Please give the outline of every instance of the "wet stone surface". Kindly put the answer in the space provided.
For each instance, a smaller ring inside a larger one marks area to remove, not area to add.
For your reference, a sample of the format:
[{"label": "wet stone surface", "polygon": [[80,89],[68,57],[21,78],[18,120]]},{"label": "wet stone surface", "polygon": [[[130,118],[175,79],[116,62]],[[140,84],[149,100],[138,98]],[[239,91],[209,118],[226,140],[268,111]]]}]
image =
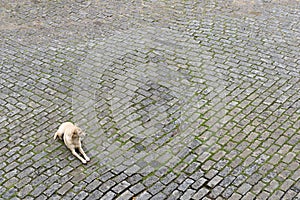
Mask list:
[{"label": "wet stone surface", "polygon": [[[1,2],[1,22],[0,100],[0,199],[196,199],[300,199],[300,188],[300,142],[299,118],[300,110],[300,62],[299,58],[300,6],[299,1],[176,1],[56,1],[37,0],[33,1]],[[82,165],[61,142],[53,140],[53,135],[61,123],[69,120],[79,125],[88,135],[83,139],[83,148],[92,160],[86,165]]]}]

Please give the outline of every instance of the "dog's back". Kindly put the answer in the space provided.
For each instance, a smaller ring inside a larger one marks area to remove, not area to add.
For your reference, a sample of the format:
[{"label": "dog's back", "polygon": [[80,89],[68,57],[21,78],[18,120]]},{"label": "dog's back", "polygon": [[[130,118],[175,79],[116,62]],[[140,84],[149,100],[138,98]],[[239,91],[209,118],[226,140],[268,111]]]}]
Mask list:
[{"label": "dog's back", "polygon": [[66,122],[62,124],[61,124],[58,130],[54,135],[54,141],[58,136],[60,140],[64,139],[62,137],[68,132],[69,135],[73,133],[73,131],[77,128],[70,122]]}]

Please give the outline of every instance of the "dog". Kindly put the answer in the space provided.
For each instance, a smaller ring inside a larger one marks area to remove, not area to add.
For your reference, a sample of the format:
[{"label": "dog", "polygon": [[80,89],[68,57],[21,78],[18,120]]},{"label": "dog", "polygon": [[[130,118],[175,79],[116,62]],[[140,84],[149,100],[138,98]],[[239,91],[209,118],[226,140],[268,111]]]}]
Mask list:
[{"label": "dog", "polygon": [[[81,144],[81,140],[80,138],[86,134],[78,127],[72,123],[70,122],[66,122],[61,124],[58,130],[55,134],[54,136],[54,140],[58,137],[59,139],[63,140],[66,146],[71,150],[72,154],[76,157],[84,164],[91,160],[90,159],[85,153],[82,148]],[[84,158],[81,157],[76,151],[77,148]]]}]

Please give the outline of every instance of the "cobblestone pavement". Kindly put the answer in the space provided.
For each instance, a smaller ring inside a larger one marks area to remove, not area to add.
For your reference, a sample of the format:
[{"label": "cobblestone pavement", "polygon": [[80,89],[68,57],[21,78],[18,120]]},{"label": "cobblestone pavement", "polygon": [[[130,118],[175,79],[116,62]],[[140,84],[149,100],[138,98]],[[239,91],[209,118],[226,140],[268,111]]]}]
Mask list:
[{"label": "cobblestone pavement", "polygon": [[[177,0],[167,1],[145,0],[130,1],[70,0],[63,1],[33,0],[11,1],[5,0],[1,2],[1,28],[0,141],[0,199],[7,199],[174,199],[300,199],[300,92],[300,0],[267,0],[195,1]],[[87,134],[83,141],[83,147],[92,160],[86,165],[82,165],[60,141],[54,141],[52,137],[60,123],[70,121],[77,123]]]}]

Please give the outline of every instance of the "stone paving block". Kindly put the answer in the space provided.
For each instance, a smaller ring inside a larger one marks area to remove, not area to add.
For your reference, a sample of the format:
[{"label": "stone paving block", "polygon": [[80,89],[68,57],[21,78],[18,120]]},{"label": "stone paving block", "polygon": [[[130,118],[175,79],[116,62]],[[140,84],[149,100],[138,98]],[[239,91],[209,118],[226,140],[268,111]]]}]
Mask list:
[{"label": "stone paving block", "polygon": [[296,197],[297,193],[297,192],[290,190],[288,190],[282,198],[283,199],[292,199]]},{"label": "stone paving block", "polygon": [[230,200],[237,199],[241,199],[242,197],[242,195],[235,193],[234,192],[230,198],[229,197]]},{"label": "stone paving block", "polygon": [[213,198],[217,198],[224,190],[224,188],[220,186],[217,186],[213,188],[210,192],[209,197]]},{"label": "stone paving block", "polygon": [[90,193],[89,194],[89,195],[86,199],[90,200],[99,198],[99,197],[103,196],[103,193],[98,190],[96,190]]},{"label": "stone paving block", "polygon": [[65,183],[58,191],[57,190],[58,194],[63,195],[74,186],[73,185],[71,182],[69,182]]},{"label": "stone paving block", "polygon": [[119,200],[124,199],[129,199],[133,197],[133,193],[131,193],[131,192],[127,190],[121,194],[117,199],[121,199]]},{"label": "stone paving block", "polygon": [[104,200],[105,199],[110,199],[110,200],[115,198],[116,196],[116,194],[110,191],[103,196],[100,198]]},{"label": "stone paving block", "polygon": [[221,195],[223,197],[228,199],[234,192],[236,189],[236,187],[232,186],[230,186],[226,188]]},{"label": "stone paving block", "polygon": [[191,199],[193,195],[194,195],[196,191],[191,189],[187,189],[184,194],[179,198],[184,199]]},{"label": "stone paving block", "polygon": [[134,194],[137,194],[141,192],[146,188],[143,184],[139,183],[137,184],[132,186],[128,189]]},{"label": "stone paving block", "polygon": [[45,190],[46,190],[47,187],[45,185],[41,184],[39,184],[31,193],[32,196],[37,197]]},{"label": "stone paving block", "polygon": [[127,179],[128,182],[133,185],[134,184],[135,184],[142,180],[142,176],[139,174],[134,174],[129,177]]},{"label": "stone paving block", "polygon": [[167,196],[163,193],[159,192],[161,193],[158,193],[151,198],[151,199],[155,200],[164,199],[165,199],[169,196]]},{"label": "stone paving block", "polygon": [[244,195],[250,190],[252,186],[250,184],[246,183],[242,184],[237,190],[237,192],[243,195]]},{"label": "stone paving block", "polygon": [[87,193],[83,191],[82,191],[78,193],[73,199],[79,200],[84,199],[88,196],[88,193]]},{"label": "stone paving block", "polygon": [[278,190],[274,193],[272,193],[274,194],[270,196],[270,198],[275,199],[281,199],[284,194],[284,192],[280,190]]},{"label": "stone paving block", "polygon": [[89,176],[85,178],[85,182],[89,183],[96,179],[96,178],[100,176],[97,172],[92,172]]},{"label": "stone paving block", "polygon": [[223,178],[219,176],[215,176],[214,178],[207,183],[207,186],[211,187],[209,188],[213,188],[221,181],[222,181]]},{"label": "stone paving block", "polygon": [[172,182],[166,186],[163,190],[164,193],[168,195],[170,195],[178,186],[178,184],[173,182]]},{"label": "stone paving block", "polygon": [[157,182],[147,190],[149,191],[149,192],[154,195],[155,194],[162,190],[163,188],[164,190],[164,186],[161,182]]},{"label": "stone paving block", "polygon": [[267,184],[261,181],[260,181],[255,185],[253,187],[253,191],[252,189],[253,193],[258,194],[263,190],[266,185]]},{"label": "stone paving block", "polygon": [[113,191],[117,193],[118,195],[120,193],[128,187],[131,185],[126,181],[123,181],[121,182],[114,187],[113,186]]},{"label": "stone paving block", "polygon": [[99,187],[99,189],[101,192],[106,192],[112,187],[117,184],[113,181],[109,180],[104,183],[100,185],[102,186]]},{"label": "stone paving block", "polygon": [[249,192],[245,195],[244,195],[242,199],[244,199],[251,200],[256,198],[256,195],[253,194]]},{"label": "stone paving block", "polygon": [[269,198],[270,195],[271,194],[265,191],[264,191],[258,195],[257,198],[258,199],[265,199]]},{"label": "stone paving block", "polygon": [[34,188],[30,185],[26,185],[26,186],[22,188],[18,194],[19,197],[22,198],[26,197],[33,189]]},{"label": "stone paving block", "polygon": [[19,182],[15,184],[16,187],[20,189],[21,188],[28,184],[32,179],[33,178],[27,177],[22,178],[24,179],[19,180]]},{"label": "stone paving block", "polygon": [[46,188],[48,189],[44,191],[44,194],[49,197],[51,197],[58,189],[59,188],[62,186],[58,183],[55,183],[52,185],[48,188]]},{"label": "stone paving block", "polygon": [[99,180],[95,179],[95,180],[86,186],[85,190],[88,192],[92,192],[93,191],[101,185],[101,182]]},{"label": "stone paving block", "polygon": [[205,188],[201,188],[199,191],[194,194],[192,198],[194,199],[198,199],[196,200],[201,199],[204,197],[205,197],[205,195],[209,193],[209,190]]},{"label": "stone paving block", "polygon": [[183,183],[179,185],[178,189],[182,191],[186,191],[190,186],[190,185],[194,183],[194,180],[190,179],[186,179]]},{"label": "stone paving block", "polygon": [[138,200],[141,199],[139,200],[145,199],[149,199],[153,196],[151,194],[146,191],[143,192],[136,197],[137,200]]},{"label": "stone paving block", "polygon": [[174,190],[170,195],[169,194],[167,199],[169,200],[174,199],[174,200],[180,198],[181,195],[182,197],[182,192],[177,190]]}]

